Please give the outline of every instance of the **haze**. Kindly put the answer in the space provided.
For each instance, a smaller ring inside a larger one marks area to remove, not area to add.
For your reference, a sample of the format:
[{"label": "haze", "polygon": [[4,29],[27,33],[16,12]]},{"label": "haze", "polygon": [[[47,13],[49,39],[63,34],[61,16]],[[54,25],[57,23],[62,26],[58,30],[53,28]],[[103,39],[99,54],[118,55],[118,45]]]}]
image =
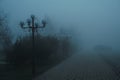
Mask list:
[{"label": "haze", "polygon": [[[60,29],[58,28],[64,27],[69,30],[69,29],[74,31],[74,35],[75,42],[78,42],[84,48],[90,49],[94,47],[96,45],[105,45],[110,46],[115,50],[120,50],[120,0],[1,0],[0,6],[4,13],[6,13],[8,16],[10,27],[14,32],[15,35],[16,33],[16,36],[21,35],[23,31],[22,30],[18,25],[21,20],[25,20],[24,21],[32,14],[36,15],[38,17],[43,18],[47,16],[50,20],[55,29]],[[49,28],[49,23],[48,26]]]}]

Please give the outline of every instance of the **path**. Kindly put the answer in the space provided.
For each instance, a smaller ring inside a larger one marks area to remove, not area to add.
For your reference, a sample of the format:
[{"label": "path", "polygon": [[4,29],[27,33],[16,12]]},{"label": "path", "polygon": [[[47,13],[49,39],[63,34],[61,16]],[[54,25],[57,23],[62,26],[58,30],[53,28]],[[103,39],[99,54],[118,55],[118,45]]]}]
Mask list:
[{"label": "path", "polygon": [[35,80],[119,80],[116,74],[115,73],[114,71],[113,73],[111,66],[110,66],[106,63],[104,61],[97,53],[91,52],[82,52],[84,53],[77,54],[73,56],[59,65],[53,68],[46,72],[42,75],[37,77]]}]

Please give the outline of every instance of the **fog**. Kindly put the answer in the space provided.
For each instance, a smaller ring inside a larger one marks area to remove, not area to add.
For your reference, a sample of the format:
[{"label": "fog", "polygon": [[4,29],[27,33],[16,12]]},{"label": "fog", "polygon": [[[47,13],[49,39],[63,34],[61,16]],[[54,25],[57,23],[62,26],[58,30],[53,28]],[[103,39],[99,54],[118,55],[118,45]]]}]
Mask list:
[{"label": "fog", "polygon": [[[73,37],[75,42],[76,42],[85,49],[91,49],[96,45],[106,45],[111,47],[115,50],[120,50],[120,0],[1,0],[0,5],[2,11],[8,15],[8,20],[11,30],[12,28],[13,33],[17,36],[21,35],[24,31],[19,27],[19,23],[22,19],[24,21],[32,14],[36,15],[38,17],[43,19],[47,17],[48,18],[49,18],[51,26],[52,26],[56,29],[61,29],[59,28],[64,27],[74,33],[74,35]],[[49,25],[49,23],[47,27],[51,27]]]}]

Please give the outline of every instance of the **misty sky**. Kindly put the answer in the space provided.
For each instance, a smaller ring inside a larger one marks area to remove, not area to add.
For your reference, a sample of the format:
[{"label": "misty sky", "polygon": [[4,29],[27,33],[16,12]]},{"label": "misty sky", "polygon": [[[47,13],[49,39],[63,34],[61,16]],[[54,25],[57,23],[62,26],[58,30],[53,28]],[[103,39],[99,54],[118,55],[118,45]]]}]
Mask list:
[{"label": "misty sky", "polygon": [[9,23],[12,30],[19,35],[21,34],[22,29],[20,29],[19,25],[18,25],[21,20],[26,20],[31,14],[35,14],[37,17],[44,18],[46,15],[51,20],[52,26],[53,24],[56,28],[63,27],[67,27],[65,28],[74,30],[75,33],[76,31],[76,38],[77,42],[82,42],[83,47],[88,48],[89,48],[95,45],[100,44],[111,46],[115,49],[119,50],[120,48],[120,0],[1,0],[0,5],[1,8],[3,12],[7,14],[8,16]]}]

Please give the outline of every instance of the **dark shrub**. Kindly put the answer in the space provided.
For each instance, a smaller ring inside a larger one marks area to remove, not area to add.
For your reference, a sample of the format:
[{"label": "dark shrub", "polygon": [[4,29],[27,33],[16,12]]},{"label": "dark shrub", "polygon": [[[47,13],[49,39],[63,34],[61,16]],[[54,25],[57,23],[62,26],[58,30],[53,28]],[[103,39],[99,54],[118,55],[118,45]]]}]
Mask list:
[{"label": "dark shrub", "polygon": [[[68,39],[61,39],[61,40],[55,37],[49,36],[38,36],[40,35],[36,36],[35,41],[35,47],[33,52],[32,41],[32,40],[30,36],[26,36],[22,38],[17,39],[15,43],[12,48],[13,49],[6,54],[7,58],[7,62],[15,66],[16,67],[20,67],[30,65],[32,64],[33,56],[35,60],[35,63],[40,65],[42,65],[40,66],[45,65],[49,63],[50,65],[51,61],[51,55],[55,55],[59,52],[58,51],[62,50],[62,53],[60,54],[64,54],[63,57],[68,55],[68,52],[70,47],[70,43]],[[60,50],[60,45],[61,47],[61,48]],[[59,44],[63,44],[61,45]]]}]

